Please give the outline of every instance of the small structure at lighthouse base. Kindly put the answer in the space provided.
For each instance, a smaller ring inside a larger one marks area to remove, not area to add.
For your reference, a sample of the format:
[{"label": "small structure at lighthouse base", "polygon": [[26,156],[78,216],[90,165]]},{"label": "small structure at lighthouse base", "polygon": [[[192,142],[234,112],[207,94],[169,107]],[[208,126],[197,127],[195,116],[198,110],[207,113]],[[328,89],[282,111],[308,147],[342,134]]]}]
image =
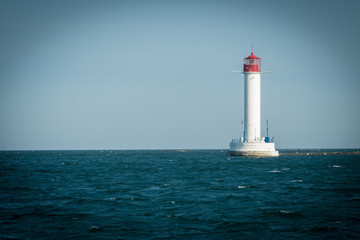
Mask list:
[{"label": "small structure at lighthouse base", "polygon": [[263,157],[275,157],[279,156],[279,151],[275,150],[275,143],[273,142],[265,142],[265,138],[264,138],[259,142],[242,142],[242,139],[233,139],[230,144],[230,148],[228,152],[229,155],[236,156],[244,156]]}]

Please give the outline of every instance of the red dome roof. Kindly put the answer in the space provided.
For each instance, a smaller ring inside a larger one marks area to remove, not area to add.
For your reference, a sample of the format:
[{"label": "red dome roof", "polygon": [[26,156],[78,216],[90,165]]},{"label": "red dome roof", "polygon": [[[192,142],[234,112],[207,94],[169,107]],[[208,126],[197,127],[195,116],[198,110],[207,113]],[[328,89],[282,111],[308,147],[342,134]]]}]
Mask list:
[{"label": "red dome roof", "polygon": [[251,54],[251,55],[244,59],[261,59],[257,57],[253,54],[253,53],[252,51]]}]

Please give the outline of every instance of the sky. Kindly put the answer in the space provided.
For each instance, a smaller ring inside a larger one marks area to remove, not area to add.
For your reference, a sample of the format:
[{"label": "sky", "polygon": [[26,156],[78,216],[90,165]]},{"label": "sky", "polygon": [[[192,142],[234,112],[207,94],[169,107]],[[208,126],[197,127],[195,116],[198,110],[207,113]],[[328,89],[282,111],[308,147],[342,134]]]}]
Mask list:
[{"label": "sky", "polygon": [[266,135],[265,122],[269,119],[269,135],[275,138],[276,148],[360,148],[360,79],[359,75],[360,37],[360,1],[355,0],[331,1],[320,0],[306,1],[277,0],[237,1],[233,0],[183,1],[178,0],[74,1],[38,1],[0,0],[0,150],[58,150],[91,149],[227,149],[232,138],[239,138],[242,134],[242,122],[244,113],[243,75],[232,71],[241,70],[244,58],[249,55],[253,44],[254,54],[262,59],[262,69],[271,73],[262,75],[262,107],[261,112],[262,136]]}]

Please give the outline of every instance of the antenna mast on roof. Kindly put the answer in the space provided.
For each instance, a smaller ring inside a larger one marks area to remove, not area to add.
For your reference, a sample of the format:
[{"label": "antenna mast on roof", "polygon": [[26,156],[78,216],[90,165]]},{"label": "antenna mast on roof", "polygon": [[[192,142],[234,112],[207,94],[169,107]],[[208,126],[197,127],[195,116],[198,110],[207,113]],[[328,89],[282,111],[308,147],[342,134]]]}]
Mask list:
[{"label": "antenna mast on roof", "polygon": [[251,51],[253,54],[253,44],[251,44]]}]

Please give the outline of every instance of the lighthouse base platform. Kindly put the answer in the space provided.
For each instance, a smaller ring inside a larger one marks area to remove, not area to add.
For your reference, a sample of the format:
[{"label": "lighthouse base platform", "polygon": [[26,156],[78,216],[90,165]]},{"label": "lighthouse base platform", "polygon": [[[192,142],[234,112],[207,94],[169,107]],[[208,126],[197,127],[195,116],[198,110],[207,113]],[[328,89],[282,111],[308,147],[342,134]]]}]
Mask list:
[{"label": "lighthouse base platform", "polygon": [[230,148],[228,152],[228,155],[236,156],[240,156],[261,157],[275,157],[279,156],[279,151],[275,150],[275,143],[271,142],[242,142],[236,139],[234,139],[230,144]]}]

